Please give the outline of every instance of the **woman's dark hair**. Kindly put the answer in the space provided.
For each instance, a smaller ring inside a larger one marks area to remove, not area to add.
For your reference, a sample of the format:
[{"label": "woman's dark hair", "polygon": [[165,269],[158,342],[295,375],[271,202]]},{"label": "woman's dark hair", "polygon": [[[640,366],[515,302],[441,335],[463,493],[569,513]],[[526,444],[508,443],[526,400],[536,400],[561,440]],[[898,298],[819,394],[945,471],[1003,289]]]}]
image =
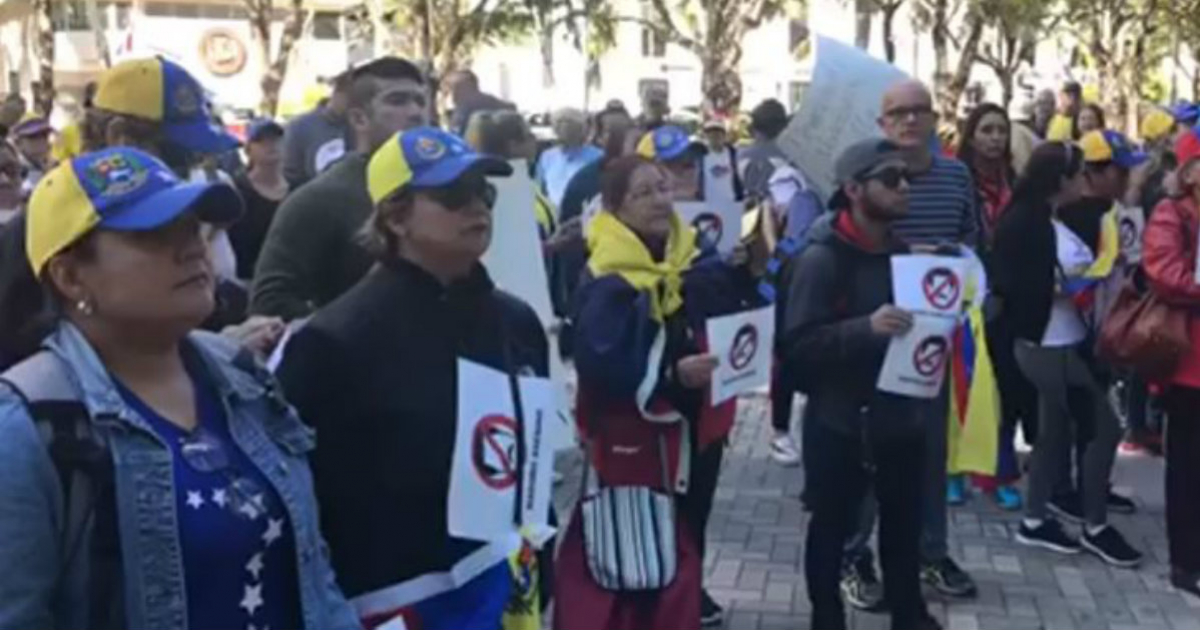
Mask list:
[{"label": "woman's dark hair", "polygon": [[1085,111],[1091,111],[1096,117],[1100,125],[1100,129],[1107,129],[1107,124],[1104,110],[1098,105],[1094,103],[1088,103],[1081,106],[1078,112],[1074,116],[1072,122],[1072,133],[1074,138],[1078,140],[1083,135],[1079,129],[1079,123],[1080,115]]},{"label": "woman's dark hair", "polygon": [[1011,169],[1012,157],[1011,141],[1012,137],[1012,123],[1005,109],[994,103],[982,103],[973,109],[964,124],[957,154],[958,159],[963,162],[975,173],[976,167],[976,152],[973,144],[975,135],[984,118],[991,114],[998,114],[1003,118],[1009,129],[1004,155],[1005,163],[1009,165],[1007,170],[1010,180],[1015,174]]},{"label": "woman's dark hair", "polygon": [[1063,179],[1078,175],[1083,169],[1083,152],[1074,143],[1062,142],[1046,142],[1034,149],[1022,173],[1014,186],[1009,208],[1027,207],[1044,204],[1046,200],[1061,191]]},{"label": "woman's dark hair", "polygon": [[610,211],[615,211],[623,204],[629,192],[633,174],[636,170],[645,165],[656,166],[654,162],[640,155],[625,155],[611,160],[604,164],[601,175],[601,199],[603,208]]},{"label": "woman's dark hair", "polygon": [[[26,256],[25,238],[26,214],[22,213],[5,225],[0,227],[0,372],[32,355],[38,350],[42,340],[54,330],[62,316],[60,300],[48,283],[40,282],[34,275]],[[85,256],[93,255],[91,239],[86,237],[72,246],[71,250]]]},{"label": "woman's dark hair", "polygon": [[411,211],[414,197],[411,189],[406,188],[377,204],[374,210],[357,235],[357,241],[377,260],[383,262],[395,259],[398,255],[399,245],[396,235],[387,224],[388,217],[398,214],[403,214]]},{"label": "woman's dark hair", "polygon": [[790,121],[786,109],[781,102],[775,99],[767,99],[760,103],[752,110],[750,127],[751,131],[761,134],[770,139],[775,139],[785,130]]},{"label": "woman's dark hair", "polygon": [[182,178],[186,178],[194,160],[194,156],[187,150],[173,143],[167,142],[161,132],[160,123],[122,114],[115,113],[95,108],[90,108],[85,111],[81,127],[84,152],[91,152],[103,149],[108,147],[107,131],[112,120],[119,119],[123,121],[126,133],[138,140],[138,144],[154,147],[153,151],[166,164]]}]

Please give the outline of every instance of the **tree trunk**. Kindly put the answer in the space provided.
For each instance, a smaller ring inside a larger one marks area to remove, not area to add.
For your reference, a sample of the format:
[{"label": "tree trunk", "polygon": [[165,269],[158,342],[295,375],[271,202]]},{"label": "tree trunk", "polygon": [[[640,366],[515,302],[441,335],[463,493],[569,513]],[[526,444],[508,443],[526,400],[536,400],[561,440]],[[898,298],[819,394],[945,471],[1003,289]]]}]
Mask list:
[{"label": "tree trunk", "polygon": [[950,121],[958,120],[959,108],[959,103],[962,99],[962,95],[971,81],[971,69],[974,65],[974,61],[979,50],[979,41],[983,36],[983,17],[973,11],[967,14],[967,35],[959,52],[959,64],[954,69],[954,73],[947,84],[942,103],[942,112],[943,120]]},{"label": "tree trunk", "polygon": [[1009,106],[1012,101],[1014,88],[1015,69],[1010,68],[1006,68],[1003,72],[997,73],[1001,84],[1002,94],[1002,105],[1007,112]]},{"label": "tree trunk", "polygon": [[542,61],[542,82],[544,87],[549,88],[553,88],[556,84],[554,73],[554,46],[553,29],[547,25],[543,25],[539,34],[539,44]]},{"label": "tree trunk", "polygon": [[704,111],[710,112],[720,115],[730,115],[739,111],[743,88],[742,82],[736,64],[728,63],[735,55],[724,54],[720,51],[712,51],[704,56],[702,82],[702,91],[704,95]]},{"label": "tree trunk", "polygon": [[874,0],[855,0],[855,45],[859,48],[864,50],[868,49],[870,44],[871,26],[874,9]]},{"label": "tree trunk", "polygon": [[896,57],[896,45],[894,33],[894,18],[900,6],[900,2],[895,2],[887,5],[883,10],[882,21],[884,50],[886,59],[890,63],[894,62]]},{"label": "tree trunk", "polygon": [[949,81],[949,44],[947,18],[947,0],[935,0],[933,10],[933,21],[931,34],[934,53],[933,91],[938,105],[938,110],[945,116],[945,104]]},{"label": "tree trunk", "polygon": [[[261,113],[267,116],[275,116],[278,107],[280,91],[286,76],[291,54],[303,28],[304,21],[303,0],[291,0],[288,18],[283,30],[281,41],[274,62],[270,64],[261,80],[262,98],[260,106]],[[263,54],[269,56],[270,47],[269,22],[264,38]]]},{"label": "tree trunk", "polygon": [[53,25],[53,0],[36,0],[38,35],[38,48],[39,78],[34,94],[34,108],[40,115],[49,117],[53,108],[55,94],[54,73],[55,51],[55,33]]}]

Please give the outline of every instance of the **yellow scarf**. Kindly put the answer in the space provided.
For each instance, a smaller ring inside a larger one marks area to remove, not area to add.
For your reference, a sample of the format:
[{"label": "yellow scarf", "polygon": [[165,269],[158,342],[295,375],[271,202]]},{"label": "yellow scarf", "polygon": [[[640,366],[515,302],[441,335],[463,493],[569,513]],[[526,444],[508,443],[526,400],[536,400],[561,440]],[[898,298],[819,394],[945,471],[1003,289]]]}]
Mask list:
[{"label": "yellow scarf", "polygon": [[694,229],[684,224],[677,214],[673,213],[671,219],[671,229],[663,262],[655,262],[647,248],[634,232],[608,211],[601,211],[593,219],[588,227],[587,241],[590,254],[589,267],[595,277],[616,273],[635,289],[650,294],[652,318],[660,324],[683,306],[683,274],[697,255]]}]

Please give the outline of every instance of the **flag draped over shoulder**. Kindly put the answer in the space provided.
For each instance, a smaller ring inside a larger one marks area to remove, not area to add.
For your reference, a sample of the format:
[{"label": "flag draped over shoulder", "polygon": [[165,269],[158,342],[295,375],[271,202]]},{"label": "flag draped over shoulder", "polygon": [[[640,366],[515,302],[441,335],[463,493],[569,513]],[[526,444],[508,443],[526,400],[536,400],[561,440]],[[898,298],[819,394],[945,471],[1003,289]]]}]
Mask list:
[{"label": "flag draped over shoulder", "polygon": [[995,474],[997,461],[1000,418],[1000,405],[998,389],[987,343],[982,308],[976,304],[969,308],[966,316],[955,331],[949,383],[950,391],[947,461],[949,474],[973,473],[991,476]]},{"label": "flag draped over shoulder", "polygon": [[1117,211],[1115,207],[1101,217],[1101,226],[1098,247],[1092,264],[1078,277],[1064,279],[1062,287],[1082,313],[1086,314],[1091,311],[1096,301],[1096,293],[1099,286],[1114,273],[1121,251]]}]

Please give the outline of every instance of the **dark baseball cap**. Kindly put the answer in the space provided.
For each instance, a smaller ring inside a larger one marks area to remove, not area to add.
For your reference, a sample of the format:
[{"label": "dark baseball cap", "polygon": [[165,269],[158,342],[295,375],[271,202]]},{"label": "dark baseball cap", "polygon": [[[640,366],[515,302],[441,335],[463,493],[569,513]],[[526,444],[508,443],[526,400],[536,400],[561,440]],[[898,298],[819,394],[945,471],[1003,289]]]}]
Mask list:
[{"label": "dark baseball cap", "polygon": [[828,209],[833,210],[849,206],[849,200],[844,193],[843,186],[858,179],[883,163],[902,159],[902,154],[899,147],[889,140],[878,137],[857,142],[844,149],[835,162],[835,182],[838,187],[829,200]]},{"label": "dark baseball cap", "polygon": [[285,133],[284,127],[274,120],[267,118],[261,118],[251,122],[248,127],[247,132],[247,141],[253,142],[269,138],[282,138]]}]

